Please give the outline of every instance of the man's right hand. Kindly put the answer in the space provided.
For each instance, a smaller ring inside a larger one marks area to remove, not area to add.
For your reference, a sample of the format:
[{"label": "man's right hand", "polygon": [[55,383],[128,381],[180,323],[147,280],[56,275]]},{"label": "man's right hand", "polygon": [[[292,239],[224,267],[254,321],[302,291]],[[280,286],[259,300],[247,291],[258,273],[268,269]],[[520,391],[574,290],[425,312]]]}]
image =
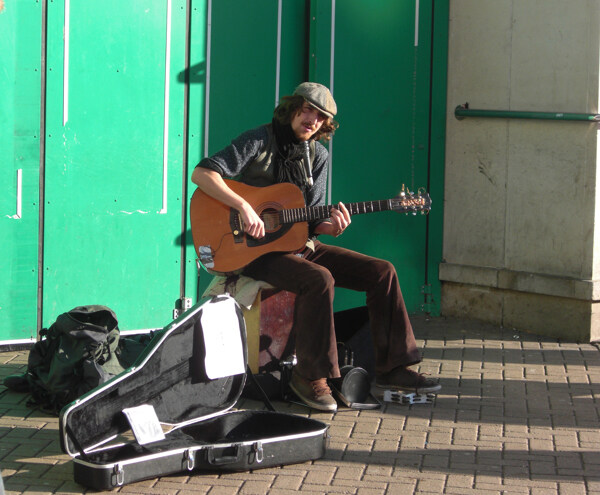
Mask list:
[{"label": "man's right hand", "polygon": [[216,171],[199,167],[196,167],[192,174],[192,181],[208,195],[222,202],[226,205],[239,211],[241,216],[245,232],[258,239],[264,237],[265,233],[264,223],[249,203],[229,188],[221,176]]},{"label": "man's right hand", "polygon": [[263,238],[265,234],[265,230],[264,223],[252,207],[246,202],[243,207],[239,210],[241,215],[244,228],[244,231],[251,236],[258,239]]}]

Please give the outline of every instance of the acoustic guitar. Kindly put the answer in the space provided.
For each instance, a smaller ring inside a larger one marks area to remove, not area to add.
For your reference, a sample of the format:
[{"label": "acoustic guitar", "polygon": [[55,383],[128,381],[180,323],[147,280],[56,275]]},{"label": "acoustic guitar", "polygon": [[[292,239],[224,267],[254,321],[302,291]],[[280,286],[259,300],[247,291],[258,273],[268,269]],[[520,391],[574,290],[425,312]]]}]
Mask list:
[{"label": "acoustic guitar", "polygon": [[[296,185],[289,183],[280,183],[265,187],[253,187],[237,181],[225,179],[226,184],[249,203],[265,223],[265,237],[257,239],[245,233],[239,212],[206,194],[198,188],[191,198],[190,213],[193,241],[199,261],[208,271],[223,274],[233,273],[241,269],[261,255],[272,252],[294,252],[302,249],[308,238],[308,221],[328,219],[333,205],[307,207],[301,191]],[[402,193],[391,199],[344,204],[351,215],[393,210],[402,213],[428,213],[431,206],[431,200],[428,194],[422,190],[415,194],[410,192],[403,187]]]}]

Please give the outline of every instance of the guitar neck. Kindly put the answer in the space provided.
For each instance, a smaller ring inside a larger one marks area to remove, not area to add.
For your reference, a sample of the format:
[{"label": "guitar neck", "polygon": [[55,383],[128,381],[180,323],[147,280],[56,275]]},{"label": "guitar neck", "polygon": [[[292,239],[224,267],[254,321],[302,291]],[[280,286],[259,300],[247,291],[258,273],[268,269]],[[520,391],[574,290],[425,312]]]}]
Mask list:
[{"label": "guitar neck", "polygon": [[[324,205],[318,206],[290,209],[285,209],[280,211],[280,221],[285,224],[319,220],[330,218],[332,209],[337,205]],[[384,211],[388,211],[392,209],[391,200],[378,200],[352,203],[344,203],[350,215],[354,215]]]}]

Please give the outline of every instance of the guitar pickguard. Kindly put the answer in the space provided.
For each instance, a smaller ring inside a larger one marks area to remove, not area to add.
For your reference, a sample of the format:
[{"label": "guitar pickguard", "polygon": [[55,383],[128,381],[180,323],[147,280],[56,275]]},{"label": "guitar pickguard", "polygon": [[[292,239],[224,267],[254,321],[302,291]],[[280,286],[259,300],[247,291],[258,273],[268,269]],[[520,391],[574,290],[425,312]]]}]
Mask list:
[{"label": "guitar pickguard", "polygon": [[278,214],[281,205],[275,203],[269,202],[260,205],[256,208],[265,224],[265,234],[263,238],[258,239],[246,234],[243,230],[241,218],[239,213],[236,209],[230,208],[230,225],[234,243],[239,244],[245,241],[247,247],[258,247],[266,245],[281,238],[292,228],[293,223],[284,224],[279,223]]},{"label": "guitar pickguard", "polygon": [[245,235],[246,241],[246,245],[249,247],[257,247],[265,245],[270,243],[282,237],[292,228],[293,224],[284,224],[276,231],[270,232],[266,232],[264,238],[258,239],[248,235]]}]

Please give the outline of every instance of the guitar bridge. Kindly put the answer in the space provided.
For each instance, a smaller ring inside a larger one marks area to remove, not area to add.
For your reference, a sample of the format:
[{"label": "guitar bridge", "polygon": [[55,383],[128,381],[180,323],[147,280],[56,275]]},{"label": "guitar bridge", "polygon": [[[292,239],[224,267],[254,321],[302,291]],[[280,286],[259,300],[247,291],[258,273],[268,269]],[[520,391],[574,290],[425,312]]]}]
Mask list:
[{"label": "guitar bridge", "polygon": [[232,208],[230,210],[230,226],[233,237],[234,243],[240,243],[244,242],[244,232],[241,223],[241,219],[238,211]]}]

